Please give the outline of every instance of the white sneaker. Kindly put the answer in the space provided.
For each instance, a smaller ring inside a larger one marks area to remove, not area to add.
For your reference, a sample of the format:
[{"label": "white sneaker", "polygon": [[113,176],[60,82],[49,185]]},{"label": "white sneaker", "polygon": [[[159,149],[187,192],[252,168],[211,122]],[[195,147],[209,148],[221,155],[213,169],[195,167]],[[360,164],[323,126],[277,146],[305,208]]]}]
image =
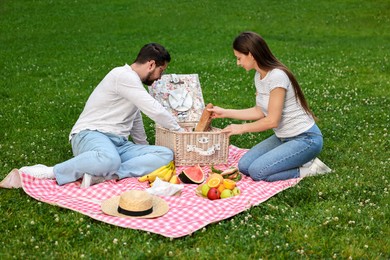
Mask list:
[{"label": "white sneaker", "polygon": [[315,159],[312,160],[302,165],[302,167],[306,167],[306,168],[310,167]]},{"label": "white sneaker", "polygon": [[320,174],[324,174],[329,173],[332,171],[331,168],[330,168],[319,159],[317,158],[315,158],[310,165],[307,166],[307,164],[303,165],[304,166],[300,168],[300,177],[305,177],[312,176]]},{"label": "white sneaker", "polygon": [[40,164],[32,166],[25,166],[19,169],[19,171],[20,171],[36,178],[43,179],[54,179],[55,177],[53,167],[50,167]]},{"label": "white sneaker", "polygon": [[319,159],[317,158],[315,158],[310,168],[311,169],[317,173],[315,174],[323,174],[330,173],[332,170],[324,163]]},{"label": "white sneaker", "polygon": [[105,181],[105,178],[103,177],[99,177],[95,176],[85,173],[83,177],[82,184],[81,182],[80,188],[87,188],[95,184],[101,183]]}]

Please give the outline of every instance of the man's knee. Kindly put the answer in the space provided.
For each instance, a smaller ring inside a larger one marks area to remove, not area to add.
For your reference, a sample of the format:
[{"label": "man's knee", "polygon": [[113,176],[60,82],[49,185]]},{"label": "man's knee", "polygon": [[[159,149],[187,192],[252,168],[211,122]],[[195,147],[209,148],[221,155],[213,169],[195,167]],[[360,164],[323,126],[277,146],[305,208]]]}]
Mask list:
[{"label": "man's knee", "polygon": [[166,147],[164,147],[160,146],[159,149],[160,149],[159,153],[161,157],[168,161],[172,161],[174,158],[174,154],[172,150]]},{"label": "man's knee", "polygon": [[112,172],[116,172],[120,167],[121,163],[121,159],[119,155],[120,154],[114,154],[106,153],[98,151],[98,165],[102,172],[107,173]]}]

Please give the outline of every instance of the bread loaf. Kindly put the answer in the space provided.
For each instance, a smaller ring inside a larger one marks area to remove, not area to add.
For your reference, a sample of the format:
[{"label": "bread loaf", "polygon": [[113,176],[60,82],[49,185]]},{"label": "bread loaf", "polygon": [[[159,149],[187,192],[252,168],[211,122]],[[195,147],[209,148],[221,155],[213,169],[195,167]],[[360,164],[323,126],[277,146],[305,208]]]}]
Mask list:
[{"label": "bread loaf", "polygon": [[207,110],[209,108],[213,108],[213,104],[209,103],[205,108],[197,125],[196,126],[194,131],[197,132],[205,132],[210,130],[210,128],[212,120],[211,115],[213,113]]}]

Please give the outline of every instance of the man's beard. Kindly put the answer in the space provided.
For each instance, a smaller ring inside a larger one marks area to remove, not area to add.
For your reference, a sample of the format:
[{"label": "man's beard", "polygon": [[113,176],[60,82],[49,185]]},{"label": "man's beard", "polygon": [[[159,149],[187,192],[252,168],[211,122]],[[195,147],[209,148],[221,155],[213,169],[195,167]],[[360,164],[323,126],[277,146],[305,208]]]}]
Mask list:
[{"label": "man's beard", "polygon": [[151,86],[154,82],[156,80],[152,80],[151,78],[151,74],[152,76],[153,72],[150,72],[142,82],[144,84],[148,86]]}]

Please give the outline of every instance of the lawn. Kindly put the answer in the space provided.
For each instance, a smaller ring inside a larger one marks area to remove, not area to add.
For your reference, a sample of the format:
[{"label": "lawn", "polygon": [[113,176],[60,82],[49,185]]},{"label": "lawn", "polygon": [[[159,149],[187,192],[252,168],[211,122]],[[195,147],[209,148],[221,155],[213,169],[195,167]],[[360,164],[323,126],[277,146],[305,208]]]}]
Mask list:
[{"label": "lawn", "polygon": [[[133,61],[139,49],[147,42],[159,42],[168,48],[173,59],[166,73],[199,73],[205,101],[225,107],[244,108],[254,105],[253,73],[238,67],[231,47],[234,37],[244,30],[256,31],[264,37],[277,57],[295,73],[316,116],[325,140],[323,151],[319,157],[334,170],[328,175],[304,179],[296,186],[247,211],[215,224],[211,224],[187,237],[171,239],[141,231],[121,228],[96,221],[75,212],[36,201],[20,189],[0,189],[0,259],[73,259],[77,258],[142,259],[176,258],[187,259],[288,259],[293,258],[336,259],[390,259],[389,165],[390,87],[390,1],[335,0],[227,1],[120,0],[102,1],[2,0],[0,7],[0,179],[4,178],[11,169],[39,163],[52,165],[72,157],[68,135],[92,90],[110,69]],[[231,143],[241,148],[249,148],[273,133],[268,131],[263,133],[248,134],[231,138]],[[154,143],[154,123],[145,117],[145,123],[150,143]],[[229,124],[231,120],[218,120],[213,124],[219,128]]]}]

